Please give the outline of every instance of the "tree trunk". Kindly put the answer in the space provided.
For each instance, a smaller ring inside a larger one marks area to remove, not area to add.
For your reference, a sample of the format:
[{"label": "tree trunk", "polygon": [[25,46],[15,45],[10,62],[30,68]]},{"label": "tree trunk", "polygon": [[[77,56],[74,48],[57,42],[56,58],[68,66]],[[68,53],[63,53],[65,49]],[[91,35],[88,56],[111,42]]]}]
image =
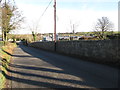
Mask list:
[{"label": "tree trunk", "polygon": [[8,33],[4,32],[4,41],[7,41],[7,34]]},{"label": "tree trunk", "polygon": [[4,32],[2,30],[2,41],[6,40],[4,38]]}]

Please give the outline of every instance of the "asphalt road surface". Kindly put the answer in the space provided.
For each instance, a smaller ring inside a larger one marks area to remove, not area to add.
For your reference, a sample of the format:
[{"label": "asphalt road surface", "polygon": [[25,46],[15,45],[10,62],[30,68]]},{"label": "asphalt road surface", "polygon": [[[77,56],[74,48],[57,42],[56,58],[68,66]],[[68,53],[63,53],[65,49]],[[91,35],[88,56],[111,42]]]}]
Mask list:
[{"label": "asphalt road surface", "polygon": [[93,63],[78,59],[53,53],[45,51],[44,51],[30,47],[29,47],[21,45],[15,49],[12,62],[9,69],[7,69],[9,73],[10,74],[7,74],[3,73],[6,75],[7,79],[11,81],[9,87],[10,88],[99,88],[117,88],[118,86],[118,70],[114,68],[107,66]]}]

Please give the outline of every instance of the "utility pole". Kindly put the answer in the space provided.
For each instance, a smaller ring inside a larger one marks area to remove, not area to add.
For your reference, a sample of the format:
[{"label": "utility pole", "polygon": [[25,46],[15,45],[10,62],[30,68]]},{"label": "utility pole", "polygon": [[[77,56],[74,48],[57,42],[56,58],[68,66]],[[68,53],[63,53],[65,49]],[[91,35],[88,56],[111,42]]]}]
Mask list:
[{"label": "utility pole", "polygon": [[54,0],[54,51],[56,51],[56,0]]},{"label": "utility pole", "polygon": [[54,40],[56,44],[56,0],[54,0]]}]

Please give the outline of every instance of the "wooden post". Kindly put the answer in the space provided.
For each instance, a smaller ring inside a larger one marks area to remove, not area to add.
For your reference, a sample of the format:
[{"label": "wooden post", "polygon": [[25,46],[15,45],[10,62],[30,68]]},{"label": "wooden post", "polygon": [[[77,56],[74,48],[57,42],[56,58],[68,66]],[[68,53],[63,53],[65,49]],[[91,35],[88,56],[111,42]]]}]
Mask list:
[{"label": "wooden post", "polygon": [[54,0],[54,40],[56,43],[56,0]]},{"label": "wooden post", "polygon": [[56,0],[54,0],[54,45],[55,49],[54,49],[56,52]]}]

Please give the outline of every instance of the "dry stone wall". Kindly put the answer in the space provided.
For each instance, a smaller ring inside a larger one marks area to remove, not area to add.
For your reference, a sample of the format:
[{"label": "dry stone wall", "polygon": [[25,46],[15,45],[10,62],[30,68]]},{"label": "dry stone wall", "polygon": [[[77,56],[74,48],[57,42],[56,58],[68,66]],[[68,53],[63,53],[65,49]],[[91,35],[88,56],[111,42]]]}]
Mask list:
[{"label": "dry stone wall", "polygon": [[[113,63],[117,64],[120,63],[120,40],[97,40],[95,41],[90,40],[86,41],[60,41],[56,42],[56,52],[72,56],[76,56],[77,57],[86,59],[92,61],[103,63],[108,63],[113,64]],[[35,42],[28,45],[36,48],[40,48],[46,50],[53,51],[55,50],[55,46],[54,42]]]}]

